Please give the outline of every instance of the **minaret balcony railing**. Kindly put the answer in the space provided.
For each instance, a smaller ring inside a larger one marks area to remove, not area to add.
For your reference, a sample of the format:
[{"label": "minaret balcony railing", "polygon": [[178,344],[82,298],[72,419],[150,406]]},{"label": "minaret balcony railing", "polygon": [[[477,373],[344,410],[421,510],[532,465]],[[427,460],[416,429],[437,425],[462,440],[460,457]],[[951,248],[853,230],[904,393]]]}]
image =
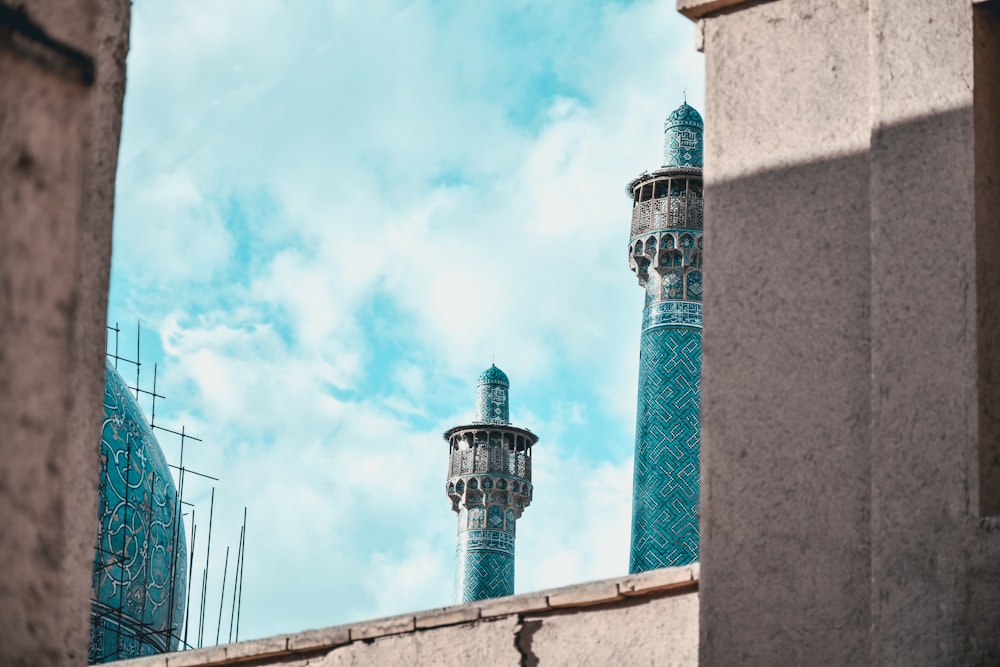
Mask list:
[{"label": "minaret balcony railing", "polygon": [[529,479],[531,475],[531,458],[529,449],[518,450],[507,443],[502,444],[497,440],[476,440],[472,442],[462,439],[453,444],[449,464],[449,478],[458,476],[484,473],[508,475]]},{"label": "minaret balcony railing", "polygon": [[631,236],[634,237],[653,230],[673,228],[699,229],[703,228],[703,201],[700,194],[696,195],[692,193],[675,196],[667,196],[635,203],[632,213]]}]

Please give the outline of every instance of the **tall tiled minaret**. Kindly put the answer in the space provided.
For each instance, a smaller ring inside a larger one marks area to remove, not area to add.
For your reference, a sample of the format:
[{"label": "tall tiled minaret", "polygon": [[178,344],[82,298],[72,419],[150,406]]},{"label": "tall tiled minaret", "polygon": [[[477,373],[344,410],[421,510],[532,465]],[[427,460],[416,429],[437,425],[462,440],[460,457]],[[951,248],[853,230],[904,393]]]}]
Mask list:
[{"label": "tall tiled minaret", "polygon": [[685,102],[667,117],[664,128],[664,165],[651,173],[645,172],[626,186],[633,203],[628,262],[645,292],[641,339],[634,477],[630,573],[691,563],[699,559],[698,502],[699,498],[700,398],[702,306],[702,240],[703,218],[702,171],[703,122],[699,113]]},{"label": "tall tiled minaret", "polygon": [[514,594],[514,546],[516,521],[532,500],[531,469],[531,449],[538,437],[528,430],[510,425],[508,399],[509,381],[505,373],[493,365],[480,375],[477,387],[477,414],[475,423],[450,428],[443,436],[451,448],[447,492],[458,518],[457,569],[455,591],[456,604]]}]

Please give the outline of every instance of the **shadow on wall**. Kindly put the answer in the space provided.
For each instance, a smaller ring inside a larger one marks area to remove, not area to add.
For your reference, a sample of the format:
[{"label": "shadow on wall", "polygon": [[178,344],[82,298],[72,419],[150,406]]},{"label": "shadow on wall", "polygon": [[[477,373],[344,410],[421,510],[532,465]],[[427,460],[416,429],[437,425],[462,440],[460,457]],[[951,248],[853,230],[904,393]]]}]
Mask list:
[{"label": "shadow on wall", "polygon": [[[1000,95],[993,89],[975,108],[965,107],[882,128],[873,134],[870,151],[761,172],[736,180],[706,183],[706,253],[711,278],[705,296],[702,425],[702,659],[712,662],[723,645],[800,664],[817,655],[842,664],[863,664],[892,646],[918,645],[915,653],[973,665],[1000,658],[1000,531],[988,530],[1000,496],[1000,290],[1000,167],[996,161]],[[951,155],[947,164],[928,160],[927,155]]]}]

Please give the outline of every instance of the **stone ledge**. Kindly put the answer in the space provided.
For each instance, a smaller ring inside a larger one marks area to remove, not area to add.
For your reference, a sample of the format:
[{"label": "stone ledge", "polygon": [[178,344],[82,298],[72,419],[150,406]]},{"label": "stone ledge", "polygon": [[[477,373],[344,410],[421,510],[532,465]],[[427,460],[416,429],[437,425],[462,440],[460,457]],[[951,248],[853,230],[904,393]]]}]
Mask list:
[{"label": "stone ledge", "polygon": [[318,651],[333,648],[350,643],[350,628],[342,626],[336,626],[331,628],[315,629],[288,636],[288,649],[291,653]]},{"label": "stone ledge", "polygon": [[[166,654],[167,663],[167,667],[193,667],[202,665],[223,664],[226,662],[226,646],[215,646],[213,647],[203,648],[180,652]],[[144,664],[137,661],[137,665]],[[237,643],[231,646],[238,646]]]},{"label": "stone ledge", "polygon": [[422,612],[415,615],[415,623],[416,629],[424,629],[475,621],[480,618],[480,608],[475,605],[463,605]]},{"label": "stone ledge", "polygon": [[617,581],[613,580],[598,581],[557,589],[549,593],[548,598],[549,606],[554,609],[559,608],[590,606],[594,605],[611,603],[621,599]]},{"label": "stone ledge", "polygon": [[707,15],[737,8],[741,5],[756,4],[773,0],[677,0],[677,10],[687,17],[693,20],[699,20]]},{"label": "stone ledge", "polygon": [[657,592],[662,592],[680,588],[685,588],[700,579],[700,564],[696,563],[690,566],[681,568],[665,568],[627,577],[618,582],[619,594],[629,597],[641,596]]},{"label": "stone ledge", "polygon": [[407,615],[391,617],[364,622],[360,624],[351,624],[350,629],[350,637],[352,641],[363,639],[372,639],[384,636],[409,632],[415,630],[415,617],[412,613]]},{"label": "stone ledge", "polygon": [[[288,645],[291,637],[278,636],[262,639],[225,645],[227,662],[236,661],[242,659],[288,654]],[[168,667],[173,666],[168,662]]]},{"label": "stone ledge", "polygon": [[671,593],[692,592],[697,590],[700,573],[699,564],[689,566],[660,569],[633,575],[573,585],[545,591],[534,592],[350,624],[231,644],[111,663],[112,667],[215,667],[258,662],[275,656],[314,653],[329,651],[354,642],[407,633],[429,631],[437,627],[466,624],[515,615],[519,616],[590,609],[626,600],[663,597]]},{"label": "stone ledge", "polygon": [[548,610],[548,596],[544,593],[530,593],[491,599],[478,602],[481,618],[490,618]]}]

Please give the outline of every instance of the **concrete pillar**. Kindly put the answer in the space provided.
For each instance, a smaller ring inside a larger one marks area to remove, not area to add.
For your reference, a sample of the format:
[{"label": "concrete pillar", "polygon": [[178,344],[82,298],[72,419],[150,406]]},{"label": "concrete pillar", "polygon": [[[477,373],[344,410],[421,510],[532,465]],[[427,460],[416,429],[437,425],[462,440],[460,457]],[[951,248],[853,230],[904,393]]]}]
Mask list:
[{"label": "concrete pillar", "polygon": [[10,2],[0,5],[0,344],[0,421],[5,431],[0,443],[0,514],[4,519],[0,558],[0,663],[8,665],[86,664],[91,569],[95,534],[97,459],[114,184],[120,125],[129,12],[128,0],[28,0],[12,10]]},{"label": "concrete pillar", "polygon": [[912,0],[779,0],[765,3],[734,0],[680,0],[681,11],[698,20],[706,60],[705,241],[711,278],[705,292],[702,391],[702,517],[701,660],[707,665],[997,664],[1000,651],[1000,533],[978,490],[990,480],[988,460],[996,445],[993,353],[997,332],[996,207],[981,206],[997,186],[978,147],[996,114],[972,112],[985,85],[974,70],[973,3]]}]

